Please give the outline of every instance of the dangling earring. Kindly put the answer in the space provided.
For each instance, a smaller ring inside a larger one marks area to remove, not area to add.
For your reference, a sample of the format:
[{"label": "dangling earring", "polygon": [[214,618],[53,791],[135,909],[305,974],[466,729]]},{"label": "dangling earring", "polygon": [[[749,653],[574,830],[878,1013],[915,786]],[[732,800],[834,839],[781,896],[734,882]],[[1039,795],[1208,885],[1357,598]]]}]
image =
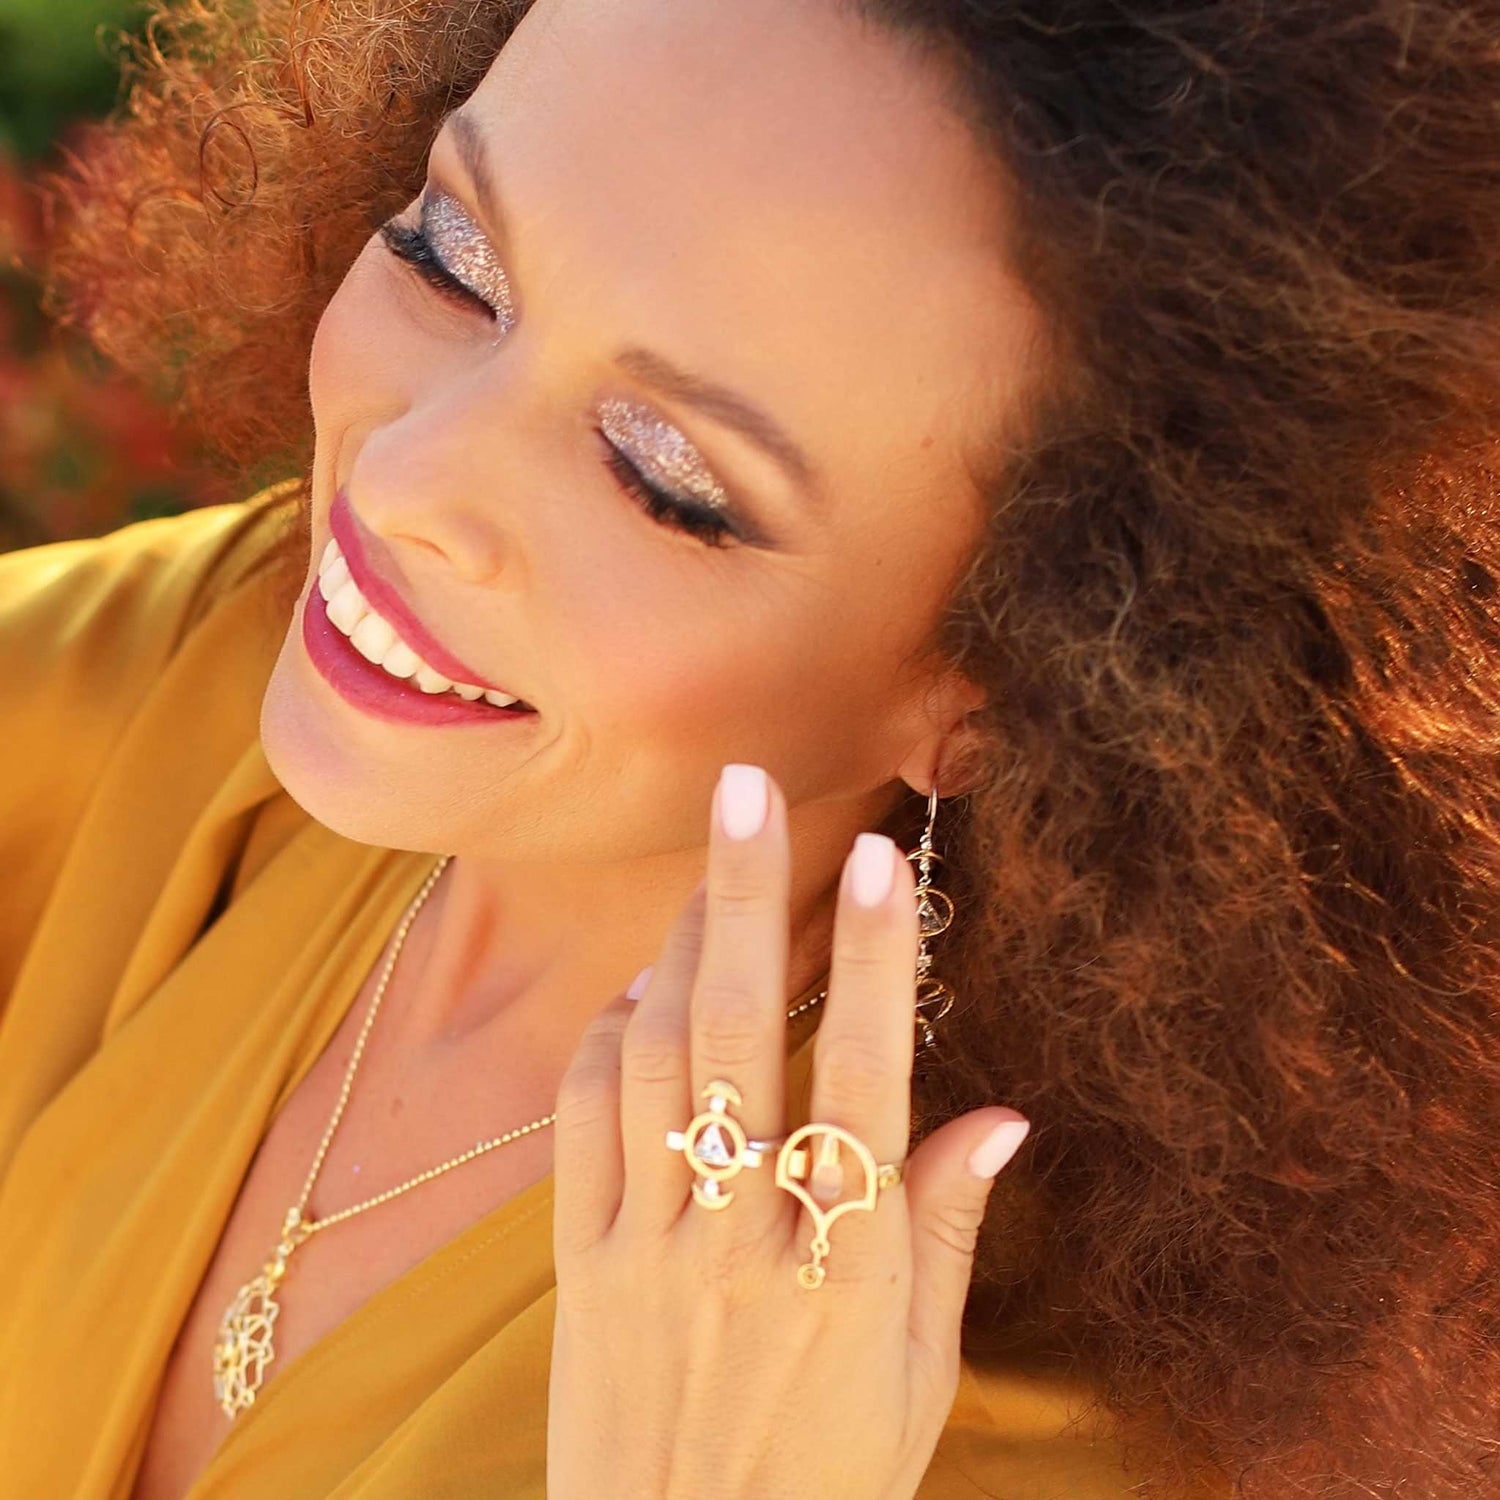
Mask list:
[{"label": "dangling earring", "polygon": [[916,970],[915,1023],[918,1031],[917,1052],[921,1053],[935,1045],[934,1027],[952,1008],[955,996],[947,984],[931,975],[932,956],[929,950],[929,941],[948,929],[954,918],[954,905],[948,894],[931,884],[931,865],[945,862],[933,847],[933,830],[938,799],[936,782],[929,793],[927,820],[919,845],[905,856],[920,870],[916,890],[920,942]]}]

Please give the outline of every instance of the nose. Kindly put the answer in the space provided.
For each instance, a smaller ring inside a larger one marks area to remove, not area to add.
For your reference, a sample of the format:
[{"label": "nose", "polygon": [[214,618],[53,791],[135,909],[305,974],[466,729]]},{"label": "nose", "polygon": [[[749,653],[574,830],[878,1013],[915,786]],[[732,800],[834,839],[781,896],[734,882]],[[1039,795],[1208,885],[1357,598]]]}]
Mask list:
[{"label": "nose", "polygon": [[429,386],[364,437],[344,481],[352,507],[366,527],[383,539],[400,562],[417,555],[430,564],[440,563],[455,581],[492,588],[517,581],[526,556],[526,527],[522,508],[504,499],[527,491],[523,474],[531,468],[530,489],[536,489],[535,423],[527,423],[517,381],[497,370],[501,361],[487,360]]}]

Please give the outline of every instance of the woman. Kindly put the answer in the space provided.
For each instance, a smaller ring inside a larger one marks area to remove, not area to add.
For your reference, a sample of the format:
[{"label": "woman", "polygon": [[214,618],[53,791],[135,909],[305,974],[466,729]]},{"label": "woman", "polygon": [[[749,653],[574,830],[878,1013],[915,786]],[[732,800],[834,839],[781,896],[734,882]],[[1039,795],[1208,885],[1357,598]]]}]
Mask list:
[{"label": "woman", "polygon": [[17,1493],[88,1496],[1244,1496],[1496,1494],[1498,969],[1492,440],[1500,363],[1500,8],[1491,3],[1133,4],[635,0],[317,8],[267,1],[159,16],[124,119],[94,139],[60,187],[73,212],[58,272],[65,306],[117,359],[172,370],[229,452],[308,470],[249,501],[7,558],[0,571],[7,705],[5,972],[0,1439]]}]

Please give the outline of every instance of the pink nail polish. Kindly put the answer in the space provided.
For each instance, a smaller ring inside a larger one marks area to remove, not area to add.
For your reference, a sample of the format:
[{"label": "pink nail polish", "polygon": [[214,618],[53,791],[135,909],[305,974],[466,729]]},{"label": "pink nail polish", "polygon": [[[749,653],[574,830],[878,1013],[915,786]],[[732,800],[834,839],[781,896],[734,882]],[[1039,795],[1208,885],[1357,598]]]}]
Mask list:
[{"label": "pink nail polish", "polygon": [[971,1153],[968,1159],[968,1169],[975,1177],[988,1178],[995,1177],[1016,1152],[1028,1133],[1030,1122],[1023,1117],[999,1122]]},{"label": "pink nail polish", "polygon": [[654,965],[647,965],[635,977],[625,991],[625,997],[633,1002],[642,998],[651,978],[654,969]]},{"label": "pink nail polish", "polygon": [[856,837],[850,857],[850,893],[859,905],[869,908],[881,905],[891,891],[895,868],[895,845],[885,835],[863,832]]},{"label": "pink nail polish", "polygon": [[746,840],[758,834],[765,825],[769,804],[769,795],[765,771],[760,766],[731,763],[723,766],[719,786],[719,815],[723,831],[734,840]]}]

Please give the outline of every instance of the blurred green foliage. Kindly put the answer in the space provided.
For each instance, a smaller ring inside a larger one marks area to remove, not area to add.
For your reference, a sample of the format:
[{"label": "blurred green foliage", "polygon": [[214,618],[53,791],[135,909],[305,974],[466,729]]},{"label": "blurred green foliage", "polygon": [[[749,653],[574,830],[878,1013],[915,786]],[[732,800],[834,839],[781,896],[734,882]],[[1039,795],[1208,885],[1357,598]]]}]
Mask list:
[{"label": "blurred green foliage", "polygon": [[48,326],[40,313],[39,274],[47,249],[34,173],[56,163],[56,152],[77,122],[105,114],[118,101],[120,34],[141,22],[141,0],[0,0],[0,550],[108,530],[135,519],[177,512],[203,500],[205,489],[191,443],[137,386],[106,369],[98,356]]},{"label": "blurred green foliage", "polygon": [[117,36],[138,22],[142,8],[137,0],[0,0],[0,148],[23,160],[44,156],[65,124],[76,117],[103,114],[114,102],[118,89]]}]

